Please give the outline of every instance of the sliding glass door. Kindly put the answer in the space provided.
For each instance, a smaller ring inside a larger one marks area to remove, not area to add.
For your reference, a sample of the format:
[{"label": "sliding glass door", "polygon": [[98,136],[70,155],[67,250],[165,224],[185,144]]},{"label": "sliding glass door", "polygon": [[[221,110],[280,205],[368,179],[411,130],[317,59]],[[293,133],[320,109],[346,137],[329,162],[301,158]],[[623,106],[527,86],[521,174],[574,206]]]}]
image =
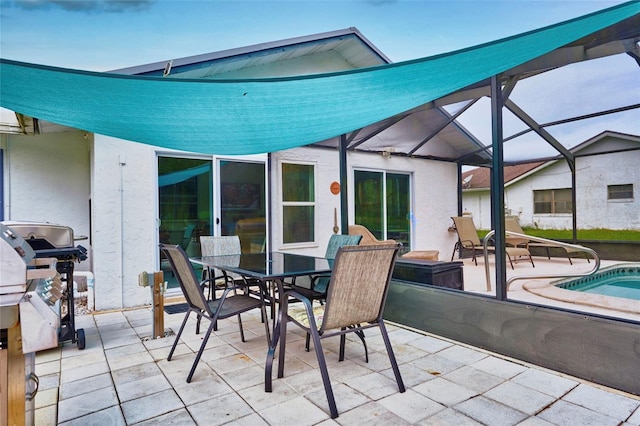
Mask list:
[{"label": "sliding glass door", "polygon": [[264,163],[221,160],[219,164],[219,184],[220,204],[219,217],[216,221],[220,226],[220,235],[239,235],[243,252],[261,252],[265,250],[266,242],[266,190],[265,167]]},{"label": "sliding glass door", "polygon": [[354,175],[354,189],[355,223],[366,227],[379,239],[393,239],[403,244],[405,250],[410,250],[410,211],[411,207],[410,198],[410,174],[393,173],[382,171],[373,171],[355,170]]}]

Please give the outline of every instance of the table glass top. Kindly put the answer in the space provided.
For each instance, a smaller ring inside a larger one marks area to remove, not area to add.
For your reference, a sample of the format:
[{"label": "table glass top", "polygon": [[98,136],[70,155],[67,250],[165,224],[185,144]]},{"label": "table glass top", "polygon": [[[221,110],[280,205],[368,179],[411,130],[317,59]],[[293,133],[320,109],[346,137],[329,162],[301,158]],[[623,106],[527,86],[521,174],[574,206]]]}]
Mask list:
[{"label": "table glass top", "polygon": [[239,255],[209,256],[190,259],[195,262],[209,267],[223,269],[243,275],[250,275],[259,278],[269,278],[316,274],[330,272],[331,268],[328,259],[289,253],[275,252],[267,253],[246,253]]}]

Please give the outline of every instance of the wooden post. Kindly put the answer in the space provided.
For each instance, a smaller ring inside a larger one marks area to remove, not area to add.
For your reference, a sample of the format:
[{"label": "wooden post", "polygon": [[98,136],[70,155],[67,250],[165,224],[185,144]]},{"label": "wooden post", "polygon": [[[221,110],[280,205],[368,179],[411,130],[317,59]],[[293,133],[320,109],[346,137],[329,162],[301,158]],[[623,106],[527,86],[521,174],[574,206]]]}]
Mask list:
[{"label": "wooden post", "polygon": [[0,409],[0,425],[25,425],[26,394],[25,373],[25,358],[22,352],[21,337],[21,330],[19,322],[13,327],[8,329],[8,342],[7,349],[0,350]]},{"label": "wooden post", "polygon": [[164,280],[162,271],[154,272],[153,299],[153,310],[154,314],[153,331],[153,338],[160,338],[164,337],[164,297],[163,284]]},{"label": "wooden post", "polygon": [[0,426],[5,426],[9,423],[7,421],[8,405],[8,349],[2,349],[0,352]]}]

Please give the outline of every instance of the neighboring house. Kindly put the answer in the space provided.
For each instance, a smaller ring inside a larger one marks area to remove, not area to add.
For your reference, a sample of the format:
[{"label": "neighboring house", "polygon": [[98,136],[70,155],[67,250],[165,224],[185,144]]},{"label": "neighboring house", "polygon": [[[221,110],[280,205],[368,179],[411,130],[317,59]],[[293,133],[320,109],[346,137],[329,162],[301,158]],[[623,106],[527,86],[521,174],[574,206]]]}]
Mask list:
[{"label": "neighboring house", "polygon": [[[577,207],[576,208],[577,225],[579,229],[605,228],[610,229],[640,229],[640,174],[637,169],[640,162],[640,136],[630,135],[607,131],[595,136],[571,149],[575,157]],[[572,181],[570,169],[564,159],[504,167],[505,191],[505,210],[507,215],[518,216],[521,226],[530,226],[545,229],[572,229]],[[489,168],[477,168],[463,172],[463,211],[471,215],[477,228],[491,229],[490,172]]]},{"label": "neighboring house", "polygon": [[[182,245],[191,256],[199,253],[199,235],[240,235],[244,251],[289,250],[322,257],[335,224],[340,225],[340,196],[335,184],[340,181],[339,151],[325,147],[303,147],[267,154],[244,156],[215,156],[175,151],[32,120],[28,129],[17,128],[4,131],[0,152],[6,155],[5,172],[9,190],[5,194],[4,220],[51,222],[73,227],[76,235],[88,235],[91,239],[78,242],[90,249],[88,260],[76,266],[76,270],[91,270],[95,277],[95,309],[101,310],[150,304],[150,290],[138,286],[138,273],[168,267],[160,258],[158,244],[164,242]],[[433,249],[449,253],[455,237],[447,232],[448,218],[441,210],[455,212],[457,208],[457,165],[452,162],[361,152],[348,152],[349,221],[368,225],[380,239],[393,238],[403,242],[406,249]],[[165,75],[169,78],[242,78],[295,75],[351,69],[389,63],[388,59],[354,28],[114,71],[122,74]],[[437,138],[429,145],[441,155],[454,151]],[[419,187],[418,182],[442,181],[440,185]],[[171,274],[166,270],[170,283],[169,293],[179,291],[171,281]],[[420,121],[407,119],[408,126],[415,130]],[[435,126],[443,116],[436,112]]]}]

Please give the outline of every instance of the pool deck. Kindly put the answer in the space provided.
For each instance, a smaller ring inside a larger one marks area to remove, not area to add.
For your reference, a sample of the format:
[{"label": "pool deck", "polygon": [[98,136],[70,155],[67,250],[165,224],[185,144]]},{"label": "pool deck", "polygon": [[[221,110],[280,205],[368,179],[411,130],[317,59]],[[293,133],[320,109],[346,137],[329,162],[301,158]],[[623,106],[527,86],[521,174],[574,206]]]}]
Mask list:
[{"label": "pool deck", "polygon": [[[195,334],[195,320],[191,319],[171,363],[166,360],[174,336],[151,340],[153,314],[149,307],[77,316],[75,328],[83,328],[86,334],[86,350],[80,350],[68,341],[62,347],[37,353],[36,372],[40,378],[40,388],[36,398],[36,425],[148,425],[152,424],[203,425],[235,424],[240,425],[358,425],[362,424],[417,425],[640,425],[640,397],[495,354],[434,335],[389,325],[390,337],[408,391],[399,394],[379,333],[367,332],[371,361],[365,364],[361,343],[349,339],[345,360],[338,363],[336,338],[326,341],[325,350],[340,416],[331,420],[314,352],[304,352],[304,336],[293,329],[288,332],[287,367],[285,378],[275,380],[273,393],[264,393],[264,361],[266,349],[263,326],[256,312],[243,315],[246,341],[241,343],[235,318],[222,321],[211,337],[191,383],[186,383],[186,376],[203,336]],[[465,286],[469,291],[486,292],[483,265],[475,266],[465,258]],[[584,259],[569,267],[568,261],[534,258],[537,271],[590,268]],[[525,290],[517,280],[508,296],[534,301],[550,300]],[[164,314],[166,332],[177,331],[185,314]],[[530,273],[531,264],[519,262],[512,273]],[[609,315],[610,310],[588,307]]]},{"label": "pool deck", "polygon": [[[640,300],[634,300],[590,294],[557,288],[551,283],[562,278],[544,278],[538,279],[515,280],[510,286],[507,296],[516,300],[557,307],[636,321],[640,322]],[[574,274],[583,274],[591,271],[594,265],[592,260],[590,264],[583,258],[572,258],[573,265],[565,258],[554,258],[534,257],[535,268],[526,260],[520,260],[514,264],[514,270],[507,266],[507,279],[515,276],[530,275],[544,275],[557,274],[565,277]],[[478,293],[495,295],[495,287],[487,292],[486,285],[486,275],[483,258],[479,257],[477,266],[469,259],[463,259],[464,265],[463,271],[464,275],[465,290]],[[626,264],[631,263],[607,260],[601,260],[600,269],[622,263]],[[495,281],[493,256],[489,257],[491,282]]]}]

